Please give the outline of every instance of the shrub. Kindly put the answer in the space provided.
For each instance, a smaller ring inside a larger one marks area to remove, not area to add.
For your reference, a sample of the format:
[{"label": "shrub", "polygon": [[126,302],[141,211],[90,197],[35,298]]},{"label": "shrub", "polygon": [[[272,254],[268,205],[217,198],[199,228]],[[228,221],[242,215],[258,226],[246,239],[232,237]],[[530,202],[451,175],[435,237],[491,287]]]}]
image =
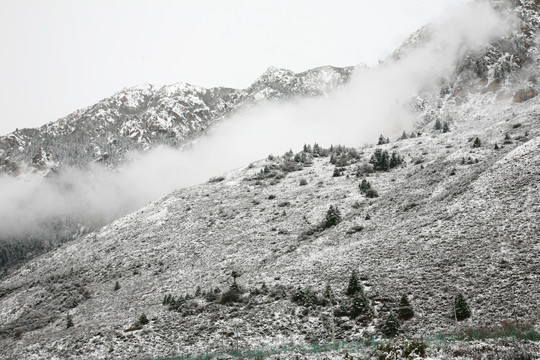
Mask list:
[{"label": "shrub", "polygon": [[333,177],[338,177],[342,176],[342,173],[340,169],[341,168],[335,167],[333,173]]},{"label": "shrub", "polygon": [[346,232],[346,233],[350,235],[355,233],[358,232],[362,231],[364,228],[364,226],[360,225],[355,225]]},{"label": "shrub", "polygon": [[142,313],[139,318],[138,321],[140,325],[145,325],[149,323],[149,321],[146,315],[144,314],[146,313]]},{"label": "shrub", "polygon": [[436,130],[441,130],[442,126],[440,119],[437,118],[435,123],[434,128]]},{"label": "shrub", "polygon": [[365,296],[363,292],[357,292],[353,299],[351,309],[349,314],[351,318],[356,318],[360,316],[365,319],[369,319],[373,316],[373,311],[370,306],[369,301]]},{"label": "shrub", "polygon": [[66,327],[69,328],[74,326],[73,320],[71,315],[68,314],[66,320]]},{"label": "shrub", "polygon": [[360,192],[362,193],[366,193],[367,190],[371,188],[371,184],[364,178],[359,185]]},{"label": "shrub", "polygon": [[473,148],[477,148],[481,147],[482,144],[480,139],[478,138],[480,137],[476,137],[473,143]]},{"label": "shrub", "polygon": [[307,185],[307,180],[303,178],[301,180],[300,178],[299,184],[300,186],[304,186]]},{"label": "shrub", "polygon": [[371,188],[367,190],[365,194],[367,198],[375,198],[379,196],[378,191],[373,188]]},{"label": "shrub", "polygon": [[213,177],[208,180],[209,183],[215,183],[220,182],[226,179],[224,178],[226,177],[220,176],[216,176],[218,177]]},{"label": "shrub", "polygon": [[118,281],[117,280],[114,287],[114,291],[118,291],[121,287]]},{"label": "shrub", "polygon": [[229,290],[223,293],[220,299],[220,304],[226,304],[230,303],[239,302],[240,300],[240,296],[238,292],[232,289]]},{"label": "shrub", "polygon": [[375,354],[378,359],[396,359],[401,358],[408,359],[412,359],[420,357],[425,357],[426,355],[427,344],[421,339],[414,339],[400,338],[398,340],[384,344],[384,343],[378,345]]}]

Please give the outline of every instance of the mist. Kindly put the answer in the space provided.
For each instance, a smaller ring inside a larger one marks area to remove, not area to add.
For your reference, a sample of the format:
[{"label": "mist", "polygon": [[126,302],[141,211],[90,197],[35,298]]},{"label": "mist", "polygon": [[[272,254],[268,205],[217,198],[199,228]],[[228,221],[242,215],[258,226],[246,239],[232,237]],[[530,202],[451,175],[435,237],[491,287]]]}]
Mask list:
[{"label": "mist", "polygon": [[509,30],[509,23],[484,3],[473,3],[453,12],[442,24],[430,26],[430,40],[424,44],[405,50],[398,61],[388,60],[374,68],[362,70],[355,74],[348,84],[326,97],[295,99],[285,102],[271,102],[252,107],[224,120],[188,148],[182,150],[160,147],[145,153],[131,153],[131,160],[113,171],[96,165],[89,171],[66,167],[56,176],[46,179],[34,174],[25,178],[0,177],[0,237],[6,238],[24,235],[40,236],[44,230],[44,225],[55,219],[66,217],[92,228],[106,224],[176,189],[201,183],[212,177],[249,164],[270,154],[279,155],[291,149],[298,152],[303,144],[316,142],[323,146],[334,144],[357,146],[374,142],[380,134],[392,137],[411,127],[418,116],[409,110],[412,99],[419,91],[436,89],[439,79],[450,76],[456,62],[470,49],[478,48]]}]

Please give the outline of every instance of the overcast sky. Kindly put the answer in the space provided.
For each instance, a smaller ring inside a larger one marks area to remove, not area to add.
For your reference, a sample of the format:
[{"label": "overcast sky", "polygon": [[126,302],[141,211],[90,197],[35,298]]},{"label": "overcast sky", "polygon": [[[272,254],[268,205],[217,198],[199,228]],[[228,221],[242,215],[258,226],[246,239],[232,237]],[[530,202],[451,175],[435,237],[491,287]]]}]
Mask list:
[{"label": "overcast sky", "polygon": [[183,1],[45,0],[1,0],[0,5],[0,134],[5,134],[19,128],[39,126],[103,99],[124,88],[143,83],[162,84],[185,82],[203,86],[247,87],[269,66],[284,67],[298,72],[321,65],[347,66],[362,63],[372,65],[389,54],[412,32],[426,23],[436,21],[450,9],[469,0],[340,0],[326,1],[304,0],[187,0]]}]

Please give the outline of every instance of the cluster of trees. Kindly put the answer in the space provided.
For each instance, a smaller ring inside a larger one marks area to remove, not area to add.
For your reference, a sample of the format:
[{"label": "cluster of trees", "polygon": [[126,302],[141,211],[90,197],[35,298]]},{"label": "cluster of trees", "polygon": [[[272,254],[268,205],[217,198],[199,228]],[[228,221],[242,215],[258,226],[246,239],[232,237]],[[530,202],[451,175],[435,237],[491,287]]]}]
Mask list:
[{"label": "cluster of trees", "polygon": [[395,151],[390,155],[387,150],[384,150],[377,148],[370,159],[369,163],[373,165],[374,170],[381,171],[387,171],[404,163],[404,158]]},{"label": "cluster of trees", "polygon": [[448,122],[446,121],[445,120],[442,124],[440,120],[437,117],[434,127],[435,130],[441,131],[444,133],[450,132],[450,127]]}]

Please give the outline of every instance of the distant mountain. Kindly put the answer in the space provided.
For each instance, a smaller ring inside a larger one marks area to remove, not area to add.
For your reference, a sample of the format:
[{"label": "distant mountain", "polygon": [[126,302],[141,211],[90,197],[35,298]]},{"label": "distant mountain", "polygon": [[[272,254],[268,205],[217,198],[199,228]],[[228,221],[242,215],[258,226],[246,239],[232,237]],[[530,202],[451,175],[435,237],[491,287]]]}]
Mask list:
[{"label": "distant mountain", "polygon": [[235,89],[220,87],[208,89],[184,83],[163,86],[143,85],[125,89],[87,108],[79,110],[63,118],[35,129],[21,129],[0,138],[0,173],[16,176],[28,172],[41,172],[45,174],[64,165],[86,168],[90,163],[97,162],[113,167],[125,160],[126,153],[132,150],[146,150],[162,144],[178,147],[201,135],[215,123],[241,109],[263,101],[283,100],[299,96],[319,96],[327,94],[346,83],[358,67],[343,68],[323,66],[300,73],[282,69],[270,68],[247,89]]}]

